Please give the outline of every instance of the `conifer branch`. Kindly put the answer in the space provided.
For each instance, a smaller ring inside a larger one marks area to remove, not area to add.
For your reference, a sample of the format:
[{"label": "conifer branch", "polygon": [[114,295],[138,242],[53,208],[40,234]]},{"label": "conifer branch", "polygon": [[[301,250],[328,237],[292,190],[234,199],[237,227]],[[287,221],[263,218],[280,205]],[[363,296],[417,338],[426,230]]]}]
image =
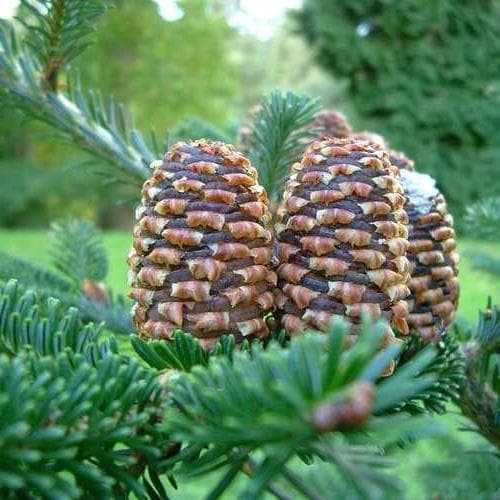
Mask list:
[{"label": "conifer branch", "polygon": [[[393,417],[383,415],[433,384],[435,378],[421,374],[434,357],[428,350],[415,363],[419,368],[397,372],[379,384],[378,380],[389,362],[399,354],[399,346],[392,346],[379,354],[375,353],[383,332],[380,327],[367,326],[359,341],[343,355],[338,356],[339,348],[344,343],[345,327],[338,325],[333,327],[327,339],[311,334],[292,340],[285,349],[273,343],[265,350],[255,344],[245,352],[234,352],[232,360],[226,356],[212,356],[207,366],[194,366],[189,373],[182,373],[170,382],[171,398],[175,405],[167,414],[166,427],[173,439],[188,443],[180,454],[169,461],[169,465],[176,465],[180,474],[199,475],[211,470],[231,468],[232,458],[245,451],[250,457],[257,453],[260,458],[246,493],[250,496],[257,496],[278,478],[286,464],[299,453],[333,462],[341,460],[342,451],[336,447],[335,459],[321,448],[320,443],[330,435],[352,433],[359,438],[358,431],[363,430],[373,414],[380,414],[380,419]],[[357,466],[376,463],[373,450],[366,448],[366,463],[353,461],[347,469],[353,481],[359,481],[364,474]]]},{"label": "conifer branch", "polygon": [[465,376],[464,385],[458,403],[461,410],[474,424],[478,432],[482,435],[496,447],[497,453],[500,446],[500,307],[492,306],[490,301],[485,312],[480,313],[477,328],[473,330],[459,332],[466,340],[463,347],[466,362],[465,367]]},{"label": "conifer branch", "polygon": [[[159,404],[162,391],[152,374],[130,359],[126,365],[119,356],[109,354],[94,367],[78,355],[60,354],[53,358],[38,358],[25,354],[12,360],[0,355],[0,441],[0,497],[5,498],[17,498],[35,495],[44,498],[117,497],[133,491],[138,497],[146,496],[146,490],[139,480],[143,472],[133,473],[136,466],[141,471],[160,456],[159,442],[161,437],[151,430],[150,423]],[[140,432],[140,428],[149,429],[148,433]]]},{"label": "conifer branch", "polygon": [[[167,498],[162,479],[175,474],[203,475],[220,469],[223,475],[213,491],[214,498],[224,492],[238,473],[251,465],[251,479],[246,485],[246,494],[253,499],[265,490],[284,498],[275,481],[284,479],[308,497],[314,499],[315,487],[305,488],[300,474],[283,469],[295,457],[315,457],[342,471],[358,491],[375,491],[396,487],[384,469],[390,464],[373,445],[377,428],[395,428],[395,417],[418,435],[420,424],[407,414],[387,415],[393,410],[434,384],[435,378],[424,374],[435,356],[429,349],[415,358],[411,369],[403,369],[387,379],[379,379],[388,363],[399,355],[399,345],[377,353],[385,328],[367,323],[358,343],[339,356],[344,341],[345,325],[334,325],[329,336],[306,335],[283,346],[273,340],[267,347],[256,343],[236,351],[233,337],[225,337],[212,353],[202,356],[197,343],[187,334],[179,332],[167,357],[156,345],[143,356],[157,355],[157,368],[164,369],[166,360],[176,360],[183,371],[162,386],[153,369],[141,368],[133,358],[118,355],[113,341],[100,340],[99,330],[91,325],[83,326],[75,309],[65,310],[52,299],[44,306],[32,292],[21,293],[14,282],[9,282],[0,295],[0,346],[12,361],[0,357],[0,409],[16,417],[26,431],[7,439],[9,427],[4,418],[0,423],[0,455],[18,457],[7,465],[0,461],[0,491],[34,492],[47,497],[47,480],[63,499],[81,495],[124,495],[131,491],[140,497]],[[32,473],[43,479],[41,484],[34,483]],[[17,376],[15,387],[5,382]],[[394,431],[403,440],[406,432]],[[28,455],[19,455],[21,447]],[[48,435],[40,442],[38,435]]]},{"label": "conifer branch", "polygon": [[43,88],[53,91],[58,91],[58,78],[60,70],[83,51],[89,44],[88,35],[94,31],[94,25],[106,10],[106,5],[100,0],[21,0],[21,7],[26,9],[30,15],[26,20],[21,16],[16,19],[28,30],[25,42],[36,56],[41,67],[41,83]]},{"label": "conifer branch", "polygon": [[114,296],[104,283],[108,268],[108,259],[101,234],[93,224],[87,221],[72,219],[53,225],[50,240],[53,244],[50,248],[54,269],[44,268],[29,261],[0,252],[0,283],[6,282],[12,278],[16,279],[23,289],[34,289],[39,297],[44,298],[56,297],[65,307],[74,306],[79,308],[85,321],[104,322],[106,327],[116,333],[129,334],[133,331],[130,315],[130,304],[122,295]]},{"label": "conifer branch", "polygon": [[[148,166],[158,154],[150,149],[140,132],[135,128],[131,114],[125,110],[123,106],[112,99],[105,101],[98,92],[87,92],[82,90],[78,76],[69,74],[67,78],[68,92],[47,88],[45,72],[48,70],[43,66],[44,56],[27,42],[26,38],[19,40],[13,25],[7,21],[0,24],[0,85],[2,101],[6,105],[12,105],[29,117],[45,123],[54,129],[56,137],[90,153],[95,157],[114,167],[116,173],[126,174],[139,184],[150,175]],[[35,18],[35,24],[30,25],[30,33],[35,32],[47,24],[48,10],[40,11]],[[85,32],[88,28],[85,15],[72,19],[75,28]],[[70,56],[76,55],[76,47],[80,50],[84,47],[79,42],[75,46],[71,44]],[[66,5],[73,4],[74,0],[62,0]],[[52,50],[43,45],[45,52]]]},{"label": "conifer branch", "polygon": [[12,280],[0,287],[0,352],[12,357],[27,349],[40,356],[55,355],[69,349],[73,352],[84,356],[86,360],[94,363],[109,353],[118,352],[114,337],[102,338],[102,329],[92,324],[83,324],[78,310],[74,307],[66,308],[57,300],[51,297],[47,300],[39,299],[32,290],[22,291],[16,281]]},{"label": "conifer branch", "polygon": [[89,221],[74,219],[70,219],[59,223],[52,223],[50,237],[51,241],[51,254],[53,266],[70,282],[75,290],[80,292],[85,280],[97,282],[103,281],[106,277],[108,272],[108,260],[101,233],[94,224]]},{"label": "conifer branch", "polygon": [[300,159],[307,140],[315,133],[310,130],[316,115],[320,108],[319,100],[304,96],[299,96],[291,92],[283,93],[275,89],[264,101],[253,125],[250,140],[249,156],[259,173],[259,181],[266,189],[271,199],[275,201],[279,200],[284,180],[292,164]]}]

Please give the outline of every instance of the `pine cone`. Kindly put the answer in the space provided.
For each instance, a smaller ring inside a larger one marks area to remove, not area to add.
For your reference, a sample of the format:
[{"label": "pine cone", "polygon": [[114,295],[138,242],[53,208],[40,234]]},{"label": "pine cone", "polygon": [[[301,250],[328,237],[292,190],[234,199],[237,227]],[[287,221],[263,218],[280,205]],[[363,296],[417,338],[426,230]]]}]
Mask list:
[{"label": "pine cone", "polygon": [[366,131],[361,131],[351,135],[351,139],[361,141],[366,141],[386,150],[390,149],[389,148],[388,144],[383,136],[374,132]]},{"label": "pine cone", "polygon": [[398,169],[392,166],[385,151],[367,142],[359,142],[348,139],[327,139],[312,143],[305,153],[301,163],[295,164],[286,185],[283,205],[280,210],[276,227],[278,254],[281,263],[278,269],[278,289],[275,293],[277,305],[282,311],[281,324],[290,335],[309,330],[326,331],[333,316],[345,317],[351,324],[351,342],[358,333],[360,318],[365,313],[374,318],[385,317],[396,330],[388,329],[385,342],[395,342],[395,335],[408,334],[407,315],[409,310],[404,299],[411,293],[406,283],[409,277],[409,265],[406,255],[408,245],[406,225],[408,218],[403,206],[405,202],[402,188],[397,180]]},{"label": "pine cone", "polygon": [[434,179],[430,176],[403,168],[401,172],[401,182],[404,188],[407,201],[405,208],[409,216],[410,225],[408,257],[410,261],[411,278],[409,284],[412,293],[408,300],[410,308],[409,325],[418,331],[422,339],[427,340],[438,339],[442,328],[450,325],[453,320],[458,303],[459,294],[458,271],[459,255],[455,252],[456,244],[452,216],[448,213],[445,198],[436,188]]},{"label": "pine cone", "polygon": [[410,245],[408,250],[411,278],[408,284],[412,294],[407,298],[410,313],[408,322],[411,328],[416,330],[423,340],[437,340],[443,328],[451,324],[458,306],[459,293],[458,272],[458,255],[455,251],[456,246],[452,215],[448,214],[445,198],[436,188],[434,179],[428,175],[415,172],[414,162],[403,153],[390,148],[383,137],[370,132],[362,132],[351,136],[365,139],[379,145],[387,150],[392,164],[398,167],[401,173],[400,181],[403,186],[406,199],[405,209],[409,217],[409,237]]},{"label": "pine cone", "polygon": [[[320,128],[323,130],[320,134],[321,137],[339,138],[346,138],[350,136],[352,132],[351,127],[347,120],[346,116],[340,111],[333,109],[323,110],[319,112],[311,127],[312,128]],[[315,139],[312,137],[310,142]]]},{"label": "pine cone", "polygon": [[248,110],[246,122],[241,125],[238,131],[237,144],[238,150],[244,154],[247,154],[250,148],[251,142],[252,140],[253,130],[251,125],[257,118],[263,107],[259,104],[256,104]]},{"label": "pine cone", "polygon": [[273,289],[276,284],[276,274],[269,269],[273,242],[267,196],[257,180],[257,173],[248,160],[231,146],[202,139],[173,146],[162,161],[153,162],[153,175],[144,185],[142,203],[137,209],[133,248],[129,256],[131,291],[130,295],[136,302],[133,312],[134,321],[142,337],[171,339],[177,328],[197,336],[205,347],[211,347],[221,334],[234,333],[237,343],[246,338],[264,338],[269,332],[262,316],[273,309]]}]

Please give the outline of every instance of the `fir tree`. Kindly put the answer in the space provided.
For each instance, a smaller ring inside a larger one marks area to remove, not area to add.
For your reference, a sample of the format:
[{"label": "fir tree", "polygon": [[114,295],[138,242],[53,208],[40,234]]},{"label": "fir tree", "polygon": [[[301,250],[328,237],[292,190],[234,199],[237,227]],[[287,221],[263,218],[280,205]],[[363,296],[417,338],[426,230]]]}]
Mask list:
[{"label": "fir tree", "polygon": [[337,77],[346,80],[348,96],[362,121],[362,127],[382,131],[396,148],[407,152],[416,160],[418,168],[432,174],[437,180],[454,211],[460,212],[480,195],[492,195],[500,189],[500,185],[496,171],[499,160],[500,133],[496,124],[500,122],[499,90],[500,68],[490,62],[500,58],[500,30],[499,3],[493,0],[474,2],[446,0],[369,0],[361,2],[346,0],[306,0],[298,15],[298,29],[316,50],[319,63]]}]

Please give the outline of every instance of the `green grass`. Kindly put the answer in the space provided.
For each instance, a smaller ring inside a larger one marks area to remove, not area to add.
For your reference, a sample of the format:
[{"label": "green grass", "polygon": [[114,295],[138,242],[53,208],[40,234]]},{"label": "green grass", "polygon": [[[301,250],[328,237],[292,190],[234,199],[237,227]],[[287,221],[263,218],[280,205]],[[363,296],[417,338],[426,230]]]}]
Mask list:
[{"label": "green grass", "polygon": [[[493,472],[498,465],[485,455],[471,455],[468,451],[484,447],[484,441],[475,434],[461,432],[457,429],[465,423],[463,418],[451,413],[434,419],[442,425],[442,433],[437,437],[422,441],[409,449],[397,452],[394,456],[399,463],[395,474],[406,482],[406,497],[412,500],[424,500],[432,498],[449,499],[482,499],[495,498],[491,492],[495,487],[495,476]],[[463,256],[460,266],[461,300],[458,314],[470,321],[475,321],[479,310],[485,307],[488,294],[496,304],[500,302],[499,278],[484,272],[473,269],[467,254],[476,251],[491,252],[492,255],[500,255],[500,244],[488,244],[478,241],[462,240],[459,247]],[[47,232],[35,230],[0,230],[0,249],[42,264],[49,264]],[[110,261],[108,282],[114,291],[123,293],[127,290],[126,281],[127,269],[126,258],[131,242],[131,233],[119,231],[110,231],[105,233],[104,238]],[[172,496],[177,499],[194,498],[202,498],[214,483],[215,477],[211,475],[200,482],[195,480],[183,481],[181,490]],[[238,482],[224,498],[236,498],[241,482]],[[125,337],[121,337],[120,342],[129,352],[128,341]],[[436,476],[440,479],[436,484]]]}]

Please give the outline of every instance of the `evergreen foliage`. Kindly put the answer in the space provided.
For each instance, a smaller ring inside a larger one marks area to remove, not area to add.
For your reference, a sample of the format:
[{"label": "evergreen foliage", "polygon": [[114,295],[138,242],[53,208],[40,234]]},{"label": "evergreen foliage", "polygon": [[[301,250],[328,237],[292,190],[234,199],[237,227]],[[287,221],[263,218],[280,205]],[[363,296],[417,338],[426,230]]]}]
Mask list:
[{"label": "evergreen foliage", "polygon": [[60,223],[54,223],[51,228],[52,246],[52,258],[53,266],[72,283],[73,288],[80,292],[84,280],[103,281],[108,273],[108,261],[101,234],[94,224],[88,221],[75,219],[69,219]]},{"label": "evergreen foliage", "polygon": [[496,124],[500,122],[499,90],[500,68],[490,62],[500,58],[500,22],[498,1],[492,0],[473,2],[446,0],[370,0],[361,2],[318,0],[306,0],[297,15],[298,29],[317,52],[318,62],[337,77],[345,79],[347,92],[364,128],[381,131],[397,149],[405,151],[416,160],[417,167],[435,176],[453,211],[462,211],[481,195],[492,195],[500,190],[500,184],[496,170],[499,160],[500,133]]},{"label": "evergreen foliage", "polygon": [[32,290],[22,291],[15,280],[10,280],[0,288],[0,353],[13,357],[29,346],[31,352],[40,356],[49,355],[53,356],[68,349],[75,353],[83,356],[88,361],[93,363],[110,353],[118,351],[113,336],[106,339],[102,337],[102,329],[91,324],[83,324],[78,310],[74,307],[66,308],[56,299],[52,298],[46,300],[39,298]]},{"label": "evergreen foliage", "polygon": [[460,407],[465,416],[472,420],[474,427],[469,429],[480,433],[494,445],[494,452],[500,456],[498,450],[500,446],[500,308],[492,305],[490,301],[486,310],[480,313],[477,328],[458,332],[465,342],[464,349],[466,360],[464,386],[459,402]]},{"label": "evergreen foliage", "polygon": [[[402,494],[402,484],[387,473],[393,462],[385,454],[434,430],[428,413],[441,413],[453,401],[497,450],[500,445],[499,366],[500,310],[490,304],[475,329],[448,331],[439,344],[423,347],[414,339],[380,349],[385,329],[381,323],[365,322],[358,341],[345,349],[346,324],[334,322],[326,336],[307,334],[285,341],[283,333],[275,333],[268,342],[236,345],[233,336],[223,336],[210,352],[204,351],[198,341],[180,330],[170,344],[132,337],[133,348],[146,364],[119,352],[115,341],[88,319],[105,320],[108,327],[130,332],[125,302],[108,294],[102,301],[85,294],[85,284],[98,285],[107,275],[107,257],[98,232],[90,223],[71,221],[54,227],[54,269],[46,269],[4,254],[0,267],[0,470],[1,498],[155,498],[168,498],[167,489],[177,487],[176,478],[220,473],[207,498],[221,498],[236,478],[245,475],[243,498],[257,498],[265,492],[286,499],[290,490],[312,500],[330,495],[339,477],[343,480],[342,491],[347,498],[379,498]],[[97,93],[82,92],[77,78],[70,79],[67,96],[59,87],[61,68],[84,48],[93,24],[103,12],[103,3],[93,0],[22,0],[31,15],[21,42],[12,26],[4,22],[0,33],[0,84],[8,99],[28,114],[53,126],[63,137],[132,176],[135,183],[147,176],[147,163],[158,155],[156,139],[148,146],[123,108],[111,99],[106,105]],[[274,199],[285,170],[298,156],[318,107],[316,100],[276,91],[266,98],[253,130],[252,157]],[[367,65],[368,72],[357,72],[352,86],[362,103],[368,92],[363,78],[380,83],[384,98],[372,100],[365,112],[370,116],[385,116],[390,129],[405,109],[395,80],[377,80],[379,64]],[[429,33],[425,15],[416,25],[386,21],[385,1],[379,15],[383,22],[361,29],[378,37],[383,27],[391,36],[403,29],[410,41],[420,40],[423,32],[432,40],[441,40],[440,24],[450,14],[443,0],[436,11],[437,29]],[[463,116],[462,102],[454,109],[464,126],[450,135],[457,150],[446,160],[453,161],[470,129],[486,143],[487,130],[476,129]],[[361,5],[338,1],[337,12],[350,11],[360,34],[359,14],[380,4],[380,0]],[[451,96],[464,75],[451,70],[445,79]],[[431,4],[406,1],[396,4],[398,15],[411,5],[412,14]],[[183,2],[183,8],[202,15],[206,4],[196,0]],[[322,481],[311,481],[310,464],[318,465]],[[431,98],[435,78],[422,70]],[[382,376],[391,361],[399,365],[393,376]],[[393,78],[398,67],[379,60]],[[460,15],[451,24],[451,33],[463,27]],[[343,20],[345,29],[333,33],[352,33],[353,24]],[[419,124],[441,115],[426,115],[422,109]],[[460,5],[460,14],[474,12],[470,6]],[[449,145],[450,137],[445,131],[438,140]],[[327,14],[319,25],[329,30]],[[320,2],[307,1],[304,12]],[[357,56],[348,61],[356,71]],[[8,279],[17,273],[20,283]],[[470,31],[486,26],[478,22]]]},{"label": "evergreen foliage", "polygon": [[260,110],[252,126],[252,131],[249,155],[253,163],[259,171],[259,181],[266,189],[271,199],[276,201],[280,199],[284,181],[291,164],[300,159],[306,139],[312,135],[310,128],[320,107],[318,99],[313,99],[306,96],[299,96],[291,92],[284,93],[276,89],[263,100]]},{"label": "evergreen foliage", "polygon": [[152,436],[138,431],[143,427],[147,428],[152,418],[162,392],[152,374],[130,359],[127,365],[115,355],[106,356],[95,368],[78,355],[61,354],[53,358],[34,358],[26,354],[12,360],[0,355],[0,447],[1,451],[0,470],[0,490],[2,498],[17,498],[35,495],[42,498],[120,497],[131,490],[139,497],[145,497],[146,489],[134,476],[133,468],[137,463],[137,455],[141,456],[145,463],[159,457],[158,444],[153,442]]},{"label": "evergreen foliage", "polygon": [[141,367],[135,359],[118,354],[112,341],[100,340],[99,330],[80,322],[77,309],[64,310],[53,298],[45,305],[30,291],[23,294],[11,280],[0,293],[0,338],[3,353],[0,357],[0,405],[3,417],[0,421],[0,490],[6,499],[35,494],[44,498],[75,498],[89,495],[123,497],[132,492],[140,497],[167,498],[163,482],[173,474],[203,475],[215,470],[224,471],[210,498],[220,497],[240,471],[251,476],[244,491],[252,499],[265,490],[277,493],[277,478],[311,499],[320,494],[299,475],[285,466],[296,455],[309,464],[314,457],[332,466],[346,476],[354,491],[376,499],[388,488],[397,490],[399,486],[384,470],[392,463],[381,455],[380,429],[391,427],[398,441],[422,432],[429,422],[415,420],[410,414],[390,415],[402,403],[433,383],[435,377],[422,374],[435,356],[430,350],[418,355],[412,368],[379,381],[386,364],[399,353],[397,345],[375,355],[383,330],[380,326],[367,324],[360,343],[340,355],[346,327],[336,324],[328,337],[308,335],[291,341],[285,348],[273,340],[265,350],[257,343],[241,352],[234,351],[234,339],[228,338],[207,358],[197,363],[201,348],[189,335],[179,332],[174,350],[182,367],[191,370],[169,378],[166,388],[155,377],[156,370]]},{"label": "evergreen foliage", "polygon": [[[70,75],[68,82],[68,92],[54,91],[46,88],[43,68],[39,52],[28,44],[25,38],[19,40],[14,27],[10,23],[3,22],[0,27],[0,85],[3,91],[3,97],[11,105],[15,106],[31,118],[44,122],[56,130],[60,139],[79,145],[84,150],[116,167],[118,171],[139,179],[147,178],[148,165],[155,156],[145,143],[141,135],[135,128],[130,114],[112,99],[105,102],[99,93],[82,91],[78,78]],[[37,11],[30,32],[41,28],[45,24],[44,11]],[[86,23],[88,11],[85,9],[78,13],[77,24]],[[72,4],[73,0],[61,0],[68,4]]]},{"label": "evergreen foliage", "polygon": [[44,86],[53,91],[57,90],[59,70],[80,54],[89,44],[88,35],[94,31],[94,24],[106,10],[104,3],[99,0],[74,0],[70,2],[63,0],[22,0],[20,5],[30,13],[31,17],[17,17],[27,30],[25,42],[37,56],[39,62],[42,68],[42,78]]},{"label": "evergreen foliage", "polygon": [[49,239],[52,241],[51,256],[53,264],[52,268],[46,268],[27,260],[0,251],[0,283],[7,281],[11,278],[15,278],[23,289],[35,289],[38,295],[46,299],[54,296],[66,307],[77,306],[85,319],[99,323],[103,322],[107,328],[117,333],[130,334],[133,329],[130,317],[130,306],[123,296],[114,296],[103,283],[108,271],[108,260],[100,232],[91,221],[70,219],[53,225]]}]

